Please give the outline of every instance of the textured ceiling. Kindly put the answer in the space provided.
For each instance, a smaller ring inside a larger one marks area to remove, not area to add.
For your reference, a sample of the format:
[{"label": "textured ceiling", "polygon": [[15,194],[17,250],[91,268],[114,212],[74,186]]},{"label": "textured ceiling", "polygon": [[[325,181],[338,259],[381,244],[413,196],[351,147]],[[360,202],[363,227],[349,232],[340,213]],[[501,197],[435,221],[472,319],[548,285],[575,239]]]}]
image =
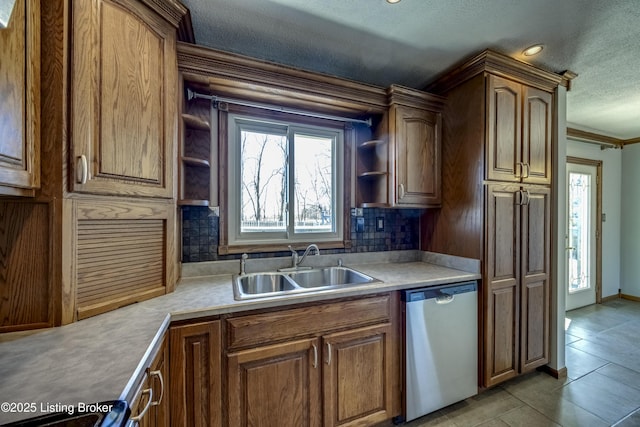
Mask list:
[{"label": "textured ceiling", "polygon": [[543,43],[546,47],[541,54],[527,61],[555,72],[570,70],[578,74],[567,99],[567,116],[570,126],[623,139],[640,138],[640,0],[404,0],[393,6],[382,0],[181,0],[190,9],[197,44],[292,66],[382,86],[396,83],[420,89],[450,66],[488,47],[523,60],[519,52],[535,43]]}]

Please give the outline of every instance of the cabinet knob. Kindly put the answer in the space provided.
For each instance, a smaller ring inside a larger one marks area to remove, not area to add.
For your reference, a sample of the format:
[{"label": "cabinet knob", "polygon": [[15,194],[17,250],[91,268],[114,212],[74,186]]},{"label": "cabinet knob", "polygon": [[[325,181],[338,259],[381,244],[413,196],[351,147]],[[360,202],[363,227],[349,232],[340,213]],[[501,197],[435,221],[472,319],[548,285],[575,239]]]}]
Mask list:
[{"label": "cabinet knob", "polygon": [[80,155],[77,160],[76,175],[76,182],[82,184],[86,184],[88,176],[88,169],[87,160],[85,155]]}]

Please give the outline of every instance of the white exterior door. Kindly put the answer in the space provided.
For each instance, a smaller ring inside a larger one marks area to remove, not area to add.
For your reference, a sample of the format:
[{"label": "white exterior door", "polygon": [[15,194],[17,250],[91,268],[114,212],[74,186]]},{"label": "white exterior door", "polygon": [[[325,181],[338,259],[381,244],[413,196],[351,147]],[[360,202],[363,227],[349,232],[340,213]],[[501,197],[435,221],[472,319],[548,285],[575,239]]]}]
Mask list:
[{"label": "white exterior door", "polygon": [[597,166],[572,163],[567,163],[567,222],[566,243],[567,269],[566,292],[566,310],[569,310],[596,303],[596,263],[597,177]]}]

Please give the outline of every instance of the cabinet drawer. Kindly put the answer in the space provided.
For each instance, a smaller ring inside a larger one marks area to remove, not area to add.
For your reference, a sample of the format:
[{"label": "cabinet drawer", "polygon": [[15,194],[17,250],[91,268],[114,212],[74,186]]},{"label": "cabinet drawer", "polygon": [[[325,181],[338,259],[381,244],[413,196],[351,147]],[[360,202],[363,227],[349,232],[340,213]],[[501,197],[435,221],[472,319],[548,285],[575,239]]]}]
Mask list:
[{"label": "cabinet drawer", "polygon": [[319,305],[232,318],[226,319],[228,349],[232,350],[238,348],[252,346],[305,336],[318,335],[329,331],[391,321],[391,296],[387,294],[364,298],[356,300],[349,300]]}]

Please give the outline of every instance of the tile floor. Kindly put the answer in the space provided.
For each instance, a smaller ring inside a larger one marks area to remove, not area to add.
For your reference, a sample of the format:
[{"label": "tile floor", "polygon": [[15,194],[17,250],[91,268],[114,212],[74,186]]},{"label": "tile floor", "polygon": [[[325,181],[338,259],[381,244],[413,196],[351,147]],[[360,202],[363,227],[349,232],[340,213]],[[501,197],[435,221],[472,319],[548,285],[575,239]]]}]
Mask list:
[{"label": "tile floor", "polygon": [[615,300],[603,304],[590,306],[567,312],[566,318],[572,319],[566,333],[566,362],[568,377],[559,381],[544,373],[534,372],[512,380],[478,395],[406,424],[407,427],[450,427],[477,426],[488,427],[511,426],[534,427],[559,426],[569,427],[614,426],[625,427],[640,426],[640,303],[626,300]]}]

